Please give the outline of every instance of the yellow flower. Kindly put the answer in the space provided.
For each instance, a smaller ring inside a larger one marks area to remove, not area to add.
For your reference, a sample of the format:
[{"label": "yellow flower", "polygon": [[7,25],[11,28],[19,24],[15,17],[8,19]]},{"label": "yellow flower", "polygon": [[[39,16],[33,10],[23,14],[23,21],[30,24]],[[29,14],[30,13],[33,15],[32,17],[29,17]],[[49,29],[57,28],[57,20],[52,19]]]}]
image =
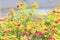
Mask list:
[{"label": "yellow flower", "polygon": [[56,27],[54,26],[57,24],[53,23],[51,25],[52,27]]},{"label": "yellow flower", "polygon": [[38,8],[39,6],[35,1],[32,5],[33,8]]},{"label": "yellow flower", "polygon": [[19,10],[20,13],[25,13],[25,10]]},{"label": "yellow flower", "polygon": [[11,38],[14,40],[18,40],[18,38]]},{"label": "yellow flower", "polygon": [[24,40],[24,36],[23,38],[21,35],[20,40]]},{"label": "yellow flower", "polygon": [[17,40],[19,39],[15,37],[17,36],[12,35],[12,39]]},{"label": "yellow flower", "polygon": [[19,7],[25,6],[24,5],[24,3],[22,2],[18,2]]},{"label": "yellow flower", "polygon": [[16,38],[16,36],[12,35],[12,38]]},{"label": "yellow flower", "polygon": [[27,40],[27,36],[22,36],[21,35],[20,40]]},{"label": "yellow flower", "polygon": [[9,23],[13,23],[16,27],[17,23],[17,22],[13,21]]},{"label": "yellow flower", "polygon": [[56,34],[53,36],[55,39],[55,40],[59,40],[59,38]]},{"label": "yellow flower", "polygon": [[34,29],[33,28],[30,32],[34,34],[36,30]]},{"label": "yellow flower", "polygon": [[56,7],[58,8],[55,8],[55,10],[60,12],[60,7]]},{"label": "yellow flower", "polygon": [[17,12],[12,8],[11,7],[10,12],[11,14],[15,14]]},{"label": "yellow flower", "polygon": [[40,30],[44,32],[45,28],[47,28],[44,24],[41,28],[40,26]]},{"label": "yellow flower", "polygon": [[27,36],[24,36],[24,40],[27,40]]},{"label": "yellow flower", "polygon": [[31,26],[28,25],[27,30],[33,29],[31,27]]}]

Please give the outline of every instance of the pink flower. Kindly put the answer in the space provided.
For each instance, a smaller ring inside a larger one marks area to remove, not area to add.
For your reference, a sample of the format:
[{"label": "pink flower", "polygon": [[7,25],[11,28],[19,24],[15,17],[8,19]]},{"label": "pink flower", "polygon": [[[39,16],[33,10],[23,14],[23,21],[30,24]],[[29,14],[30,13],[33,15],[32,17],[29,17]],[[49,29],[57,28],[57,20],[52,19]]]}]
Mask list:
[{"label": "pink flower", "polygon": [[33,39],[29,37],[28,40],[32,40]]},{"label": "pink flower", "polygon": [[0,23],[1,22],[4,20],[0,19]]},{"label": "pink flower", "polygon": [[59,21],[57,20],[55,21],[56,25]]},{"label": "pink flower", "polygon": [[40,37],[44,36],[44,33],[43,32],[39,32]]},{"label": "pink flower", "polygon": [[37,30],[36,29],[35,34],[39,34],[39,31]]},{"label": "pink flower", "polygon": [[50,28],[45,28],[46,31],[50,30],[48,29]]},{"label": "pink flower", "polygon": [[24,32],[23,35],[25,36],[29,33],[26,32]]},{"label": "pink flower", "polygon": [[55,34],[57,34],[56,30],[53,30],[51,31]]}]

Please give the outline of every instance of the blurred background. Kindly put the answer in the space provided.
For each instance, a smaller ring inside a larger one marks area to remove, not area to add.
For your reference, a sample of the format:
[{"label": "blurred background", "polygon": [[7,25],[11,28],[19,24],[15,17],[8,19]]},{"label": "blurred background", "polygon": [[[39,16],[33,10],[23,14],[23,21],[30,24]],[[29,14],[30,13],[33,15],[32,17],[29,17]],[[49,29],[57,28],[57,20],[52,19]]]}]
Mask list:
[{"label": "blurred background", "polygon": [[[45,14],[49,12],[51,10],[58,6],[59,0],[24,0],[29,6],[28,9],[31,7],[32,3],[37,2],[39,4],[40,8],[38,9],[39,11],[38,15],[39,14]],[[0,12],[2,17],[3,17],[8,13],[10,8],[14,8],[17,12],[16,5],[17,7],[17,2],[22,1],[22,0],[0,0]]]}]

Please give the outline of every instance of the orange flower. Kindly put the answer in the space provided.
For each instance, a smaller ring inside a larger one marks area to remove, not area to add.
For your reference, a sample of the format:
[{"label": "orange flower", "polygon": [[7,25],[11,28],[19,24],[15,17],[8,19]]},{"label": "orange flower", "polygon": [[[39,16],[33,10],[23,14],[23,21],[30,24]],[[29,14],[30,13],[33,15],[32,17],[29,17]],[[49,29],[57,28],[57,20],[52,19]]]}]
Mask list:
[{"label": "orange flower", "polygon": [[20,6],[23,6],[25,4],[22,2],[18,2],[19,7]]},{"label": "orange flower", "polygon": [[9,32],[9,30],[8,29],[4,29],[4,33],[8,34]]},{"label": "orange flower", "polygon": [[14,40],[18,40],[18,38],[14,38]]},{"label": "orange flower", "polygon": [[17,8],[23,8],[24,4],[26,6],[24,2],[18,2]]},{"label": "orange flower", "polygon": [[4,39],[5,40],[9,40],[6,36]]}]

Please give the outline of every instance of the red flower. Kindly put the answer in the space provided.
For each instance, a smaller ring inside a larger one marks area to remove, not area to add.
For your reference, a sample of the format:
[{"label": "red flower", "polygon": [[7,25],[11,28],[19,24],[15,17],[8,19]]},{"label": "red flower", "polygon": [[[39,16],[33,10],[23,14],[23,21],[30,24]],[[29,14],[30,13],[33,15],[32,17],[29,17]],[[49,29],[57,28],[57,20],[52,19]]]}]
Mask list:
[{"label": "red flower", "polygon": [[21,25],[22,24],[18,23],[17,26],[20,27]]},{"label": "red flower", "polygon": [[39,32],[40,37],[44,36],[44,33],[43,32]]},{"label": "red flower", "polygon": [[57,34],[56,30],[53,30],[51,31],[55,34]]}]

